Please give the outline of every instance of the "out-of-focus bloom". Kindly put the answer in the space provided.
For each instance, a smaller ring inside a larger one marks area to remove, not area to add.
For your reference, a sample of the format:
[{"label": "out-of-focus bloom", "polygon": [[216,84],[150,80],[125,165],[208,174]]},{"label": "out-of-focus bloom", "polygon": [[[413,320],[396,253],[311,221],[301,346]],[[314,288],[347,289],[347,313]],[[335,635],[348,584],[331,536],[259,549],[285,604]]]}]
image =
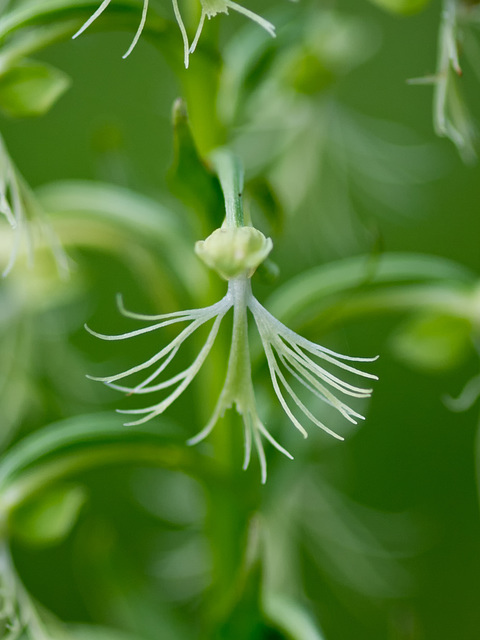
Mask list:
[{"label": "out-of-focus bloom", "polygon": [[[139,416],[127,425],[139,425],[163,413],[187,388],[199,371],[212,348],[224,316],[233,307],[233,324],[231,345],[225,381],[212,415],[207,424],[189,443],[195,444],[206,438],[227,409],[234,406],[243,419],[245,442],[244,468],[248,468],[253,444],[257,452],[261,468],[262,482],[266,481],[266,460],[261,436],[288,457],[293,458],[269,432],[258,415],[252,380],[248,334],[247,309],[253,315],[262,343],[275,393],[283,409],[295,427],[307,438],[307,431],[294,412],[295,408],[317,426],[338,439],[343,439],[324,424],[308,409],[291,384],[294,379],[313,394],[337,410],[352,424],[363,417],[343,401],[340,396],[366,398],[371,395],[372,389],[352,385],[323,367],[323,362],[339,370],[366,378],[377,379],[375,375],[364,372],[352,366],[349,362],[371,362],[377,358],[360,358],[342,355],[309,341],[289,329],[267,311],[252,294],[250,277],[272,249],[272,241],[251,226],[218,229],[204,241],[197,243],[196,252],[203,261],[228,281],[228,291],[220,301],[210,307],[154,316],[128,312],[119,300],[121,314],[133,319],[152,322],[149,326],[119,335],[103,335],[88,329],[94,335],[105,340],[122,340],[145,334],[175,323],[185,322],[189,325],[166,346],[146,361],[118,374],[94,379],[125,393],[139,395],[174,388],[162,401],[144,408],[123,410],[119,412]],[[156,382],[175,357],[184,341],[204,324],[213,320],[213,324],[206,340],[193,362],[182,371],[165,380]],[[121,386],[118,381],[153,367],[154,371],[136,386]]]},{"label": "out-of-focus bloom", "polygon": [[69,271],[67,258],[57,237],[47,220],[42,209],[12,161],[3,140],[0,135],[0,214],[4,216],[13,233],[13,240],[5,266],[0,273],[4,278],[10,273],[23,247],[25,251],[28,265],[31,266],[34,258],[35,232],[39,232],[43,242],[52,253],[60,276],[66,277]]},{"label": "out-of-focus bloom", "polygon": [[[231,9],[246,16],[253,21],[257,23],[273,37],[275,37],[275,26],[263,18],[239,4],[230,0],[200,0],[202,8],[199,24],[193,42],[189,49],[189,53],[193,53],[196,47],[202,31],[205,19],[206,18],[210,19],[220,13],[228,14],[228,9]],[[186,52],[185,64],[188,68],[188,56]],[[189,44],[185,42],[185,47]]]},{"label": "out-of-focus bloom", "polygon": [[[184,45],[184,57],[185,67],[188,68],[189,64],[189,55],[195,50],[202,32],[204,23],[206,18],[210,19],[220,13],[228,14],[228,10],[231,9],[244,15],[260,25],[273,37],[275,36],[275,29],[272,24],[260,16],[239,4],[230,0],[200,0],[201,8],[201,14],[199,24],[195,35],[192,44],[190,45],[187,32],[182,18],[178,4],[178,0],[172,0],[172,4],[176,21],[180,29]],[[140,22],[131,44],[123,58],[128,57],[136,45],[144,28],[147,16],[149,0],[144,0]],[[104,0],[92,15],[74,35],[73,38],[77,37],[85,31],[103,12],[110,5],[111,0]]]}]

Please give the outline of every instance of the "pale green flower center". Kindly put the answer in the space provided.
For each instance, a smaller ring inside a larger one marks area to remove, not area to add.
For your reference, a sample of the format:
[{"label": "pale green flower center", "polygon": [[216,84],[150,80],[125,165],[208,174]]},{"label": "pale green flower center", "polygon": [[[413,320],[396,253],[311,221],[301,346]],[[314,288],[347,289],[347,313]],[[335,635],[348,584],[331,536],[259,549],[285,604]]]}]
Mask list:
[{"label": "pale green flower center", "polygon": [[266,258],[272,249],[273,244],[271,239],[265,237],[263,233],[251,226],[232,228],[223,228],[215,230],[206,240],[197,242],[195,246],[195,252],[207,266],[213,269],[224,279],[229,280],[244,275],[248,278],[252,276],[257,268]]},{"label": "pale green flower center", "polygon": [[226,0],[200,0],[202,8],[208,18],[213,17],[219,13],[228,13],[228,6]]}]

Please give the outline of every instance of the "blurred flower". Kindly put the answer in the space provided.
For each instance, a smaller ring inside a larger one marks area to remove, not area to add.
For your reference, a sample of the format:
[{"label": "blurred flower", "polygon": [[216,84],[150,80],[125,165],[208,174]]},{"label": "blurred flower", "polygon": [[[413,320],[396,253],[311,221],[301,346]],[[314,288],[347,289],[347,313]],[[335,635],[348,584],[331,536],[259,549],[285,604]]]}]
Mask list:
[{"label": "blurred flower", "polygon": [[[188,444],[196,444],[207,437],[228,408],[234,406],[243,419],[245,443],[244,470],[248,467],[251,456],[252,441],[259,457],[263,484],[266,480],[266,461],[261,437],[266,438],[271,444],[288,457],[293,458],[271,435],[258,415],[252,380],[248,335],[247,308],[252,313],[263,345],[275,394],[288,417],[303,436],[307,438],[307,432],[288,404],[287,396],[311,422],[338,439],[343,439],[314,416],[296,393],[287,378],[287,373],[313,394],[337,410],[352,423],[364,418],[340,399],[335,392],[356,398],[366,398],[371,395],[372,389],[355,386],[341,379],[323,367],[320,360],[349,373],[372,379],[377,377],[351,366],[348,361],[371,362],[377,358],[356,358],[335,353],[300,336],[289,329],[267,311],[252,294],[250,277],[272,249],[272,241],[252,226],[217,229],[209,238],[196,244],[196,252],[203,261],[228,281],[228,293],[217,303],[209,307],[154,316],[138,314],[127,311],[119,299],[119,311],[127,317],[154,322],[147,327],[118,335],[104,335],[87,328],[93,335],[105,340],[122,340],[145,334],[175,323],[186,322],[191,323],[166,346],[146,361],[118,374],[105,377],[91,377],[119,391],[139,395],[174,387],[170,394],[159,403],[140,409],[120,410],[121,413],[140,415],[139,419],[129,422],[127,426],[141,424],[163,413],[183,392],[198,373],[214,344],[221,322],[228,311],[233,307],[233,323],[232,338],[225,382],[212,415],[207,424]],[[159,383],[151,385],[170,364],[187,338],[209,320],[215,320],[206,341],[192,364],[179,373]],[[136,386],[129,387],[118,385],[117,381],[159,364],[155,370]]]},{"label": "blurred flower", "polygon": [[58,271],[61,276],[66,276],[69,270],[66,256],[58,239],[45,217],[42,209],[10,158],[8,151],[0,135],[0,213],[5,217],[13,232],[13,243],[7,263],[2,272],[2,276],[6,277],[12,269],[19,255],[23,243],[26,249],[27,261],[30,266],[33,262],[34,244],[34,231],[40,231],[46,244],[53,254]]},{"label": "blurred flower", "polygon": [[435,131],[438,136],[450,139],[456,146],[464,162],[473,164],[477,157],[478,131],[466,99],[465,89],[462,85],[463,71],[460,58],[470,61],[472,69],[479,78],[478,67],[479,51],[476,32],[472,34],[472,27],[478,27],[480,20],[480,9],[476,4],[461,0],[443,0],[438,42],[437,69],[435,75],[411,79],[410,84],[434,85],[433,108],[433,119]]},{"label": "blurred flower", "polygon": [[[176,20],[181,32],[184,44],[184,57],[185,67],[188,68],[189,64],[189,55],[194,52],[200,37],[206,17],[209,19],[220,13],[228,14],[228,10],[231,9],[246,16],[261,26],[273,37],[275,36],[275,28],[271,23],[244,7],[230,0],[200,0],[201,8],[201,13],[200,20],[192,45],[190,45],[188,37],[179,8],[177,0],[172,0],[172,4]],[[128,57],[136,45],[144,28],[146,20],[149,0],[144,0],[140,23],[131,44],[123,58]],[[77,32],[72,36],[75,38],[82,34],[103,12],[110,5],[111,0],[104,0],[99,7]]]},{"label": "blurred flower", "polygon": [[[193,53],[196,47],[202,31],[204,23],[206,17],[210,19],[220,13],[228,14],[229,8],[248,17],[253,21],[257,23],[269,33],[273,37],[275,37],[275,27],[271,23],[237,3],[230,0],[200,0],[201,6],[202,7],[200,21],[193,41],[185,58],[185,66],[188,67],[188,53]],[[185,41],[185,47],[189,44]],[[173,0],[175,5],[177,0]]]}]

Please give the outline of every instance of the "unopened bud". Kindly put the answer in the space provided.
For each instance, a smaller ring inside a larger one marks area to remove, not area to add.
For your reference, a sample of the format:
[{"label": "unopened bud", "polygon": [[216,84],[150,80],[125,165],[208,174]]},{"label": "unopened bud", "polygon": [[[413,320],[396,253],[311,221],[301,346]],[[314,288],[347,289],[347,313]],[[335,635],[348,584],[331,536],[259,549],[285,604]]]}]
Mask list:
[{"label": "unopened bud", "polygon": [[265,237],[263,233],[251,226],[230,228],[221,228],[214,231],[206,240],[197,242],[195,246],[195,252],[207,266],[215,270],[223,279],[228,280],[243,275],[249,278],[253,275],[258,266],[263,262],[270,252],[273,246],[272,240]]}]

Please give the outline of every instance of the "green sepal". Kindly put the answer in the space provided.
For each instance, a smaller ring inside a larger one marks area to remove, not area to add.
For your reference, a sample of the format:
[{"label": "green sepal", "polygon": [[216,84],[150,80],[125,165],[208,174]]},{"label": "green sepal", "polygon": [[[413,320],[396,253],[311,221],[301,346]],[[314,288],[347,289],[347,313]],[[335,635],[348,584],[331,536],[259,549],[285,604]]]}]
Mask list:
[{"label": "green sepal", "polygon": [[10,523],[10,533],[31,546],[45,546],[57,544],[67,537],[78,519],[79,514],[86,501],[87,497],[84,488],[78,485],[64,484],[55,486],[37,496],[25,503],[11,514]]},{"label": "green sepal", "polygon": [[207,223],[209,228],[221,226],[224,216],[224,204],[222,191],[218,179],[199,155],[191,130],[185,102],[181,99],[177,99],[174,104],[173,111],[174,157],[173,163],[167,175],[167,182],[171,192],[185,204],[195,210],[198,215]]},{"label": "green sepal", "polygon": [[0,108],[3,113],[11,117],[22,118],[39,117],[48,112],[56,102],[66,91],[70,85],[70,78],[63,72],[49,65],[24,59],[19,63],[9,69],[0,76]]},{"label": "green sepal", "polygon": [[430,0],[369,0],[374,4],[393,13],[404,15],[411,15],[419,12],[425,8],[429,4]]}]

